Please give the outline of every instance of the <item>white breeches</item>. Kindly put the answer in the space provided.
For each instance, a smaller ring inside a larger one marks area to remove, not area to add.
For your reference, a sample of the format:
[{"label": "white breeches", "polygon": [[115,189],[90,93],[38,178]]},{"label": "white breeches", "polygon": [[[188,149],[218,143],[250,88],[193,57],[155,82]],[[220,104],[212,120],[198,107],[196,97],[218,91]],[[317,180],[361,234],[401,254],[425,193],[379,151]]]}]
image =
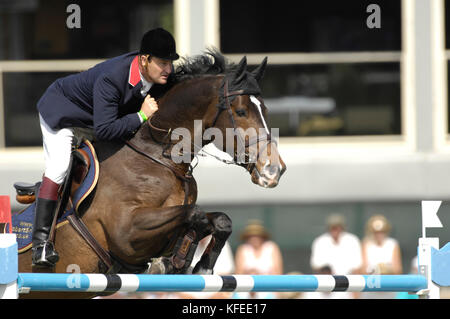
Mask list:
[{"label": "white breeches", "polygon": [[58,184],[62,184],[66,175],[70,163],[70,159],[74,134],[73,130],[69,128],[65,128],[60,130],[53,130],[46,124],[43,118],[39,114],[40,123],[43,139],[43,144],[45,163],[45,176]]}]

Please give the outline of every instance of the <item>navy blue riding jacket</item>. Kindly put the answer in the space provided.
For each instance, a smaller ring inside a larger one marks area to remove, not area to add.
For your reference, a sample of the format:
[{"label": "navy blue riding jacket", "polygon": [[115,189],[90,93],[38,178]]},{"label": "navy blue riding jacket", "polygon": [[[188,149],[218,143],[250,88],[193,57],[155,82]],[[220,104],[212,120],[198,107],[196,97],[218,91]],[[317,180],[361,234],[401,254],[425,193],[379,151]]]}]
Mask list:
[{"label": "navy blue riding jacket", "polygon": [[61,78],[52,83],[38,102],[37,109],[47,124],[54,130],[71,127],[92,128],[98,140],[111,140],[127,136],[137,130],[141,124],[140,118],[137,113],[140,109],[144,99],[140,92],[142,86],[138,66],[137,52],[131,52],[105,61],[96,65],[88,70]]}]

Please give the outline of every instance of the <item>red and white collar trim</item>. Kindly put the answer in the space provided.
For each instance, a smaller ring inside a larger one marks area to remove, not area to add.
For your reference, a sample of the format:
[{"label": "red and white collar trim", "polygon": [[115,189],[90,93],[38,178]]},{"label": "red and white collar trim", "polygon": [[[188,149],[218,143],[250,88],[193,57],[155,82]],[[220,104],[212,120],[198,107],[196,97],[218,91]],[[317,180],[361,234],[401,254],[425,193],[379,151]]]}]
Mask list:
[{"label": "red and white collar trim", "polygon": [[133,86],[133,87],[137,85],[141,80],[138,63],[138,56],[136,56],[132,61],[130,65],[129,78],[129,84]]}]

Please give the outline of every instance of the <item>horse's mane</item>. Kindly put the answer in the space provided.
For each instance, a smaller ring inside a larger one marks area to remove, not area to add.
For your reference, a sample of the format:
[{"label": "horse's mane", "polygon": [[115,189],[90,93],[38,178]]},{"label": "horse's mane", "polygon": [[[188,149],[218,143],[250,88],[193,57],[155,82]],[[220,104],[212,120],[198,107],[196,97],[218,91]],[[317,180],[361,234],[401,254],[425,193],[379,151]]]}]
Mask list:
[{"label": "horse's mane", "polygon": [[182,62],[176,68],[173,76],[175,83],[201,76],[208,75],[213,75],[224,74],[232,72],[236,69],[235,64],[229,61],[216,49],[209,48],[204,53],[204,54],[191,57],[186,57],[182,58]]},{"label": "horse's mane", "polygon": [[[159,116],[153,117],[158,125],[158,121],[176,123],[182,123],[185,119],[185,108],[198,102],[198,96],[204,97],[208,95],[205,90],[209,90],[213,87],[205,85],[203,80],[207,81],[212,77],[223,75],[223,79],[220,85],[216,85],[215,89],[218,96],[217,106],[220,110],[226,108],[225,102],[231,103],[236,95],[226,99],[224,97],[225,90],[234,91],[242,90],[242,94],[259,96],[261,92],[258,81],[262,77],[267,61],[266,57],[260,66],[252,72],[247,71],[247,60],[244,56],[238,64],[236,64],[230,61],[216,49],[210,47],[203,54],[190,57],[182,57],[180,62],[169,76],[166,85],[153,85],[151,89],[151,96],[163,99],[162,107],[166,112],[159,112]],[[176,92],[179,83],[184,88],[183,81],[187,85],[193,84],[188,90],[178,90],[178,92],[184,92],[183,95],[179,94],[166,94],[173,88]],[[196,92],[193,92],[192,88],[195,88]],[[201,91],[203,94],[196,94]],[[169,109],[165,108],[168,104]],[[227,89],[224,88],[227,83]]]},{"label": "horse's mane", "polygon": [[152,95],[159,97],[163,95],[167,92],[174,86],[184,81],[208,75],[230,74],[236,70],[236,65],[232,62],[228,61],[223,54],[222,54],[217,49],[211,48],[205,50],[203,54],[190,57],[182,57],[181,61],[170,75],[166,85],[155,85],[152,89]]}]

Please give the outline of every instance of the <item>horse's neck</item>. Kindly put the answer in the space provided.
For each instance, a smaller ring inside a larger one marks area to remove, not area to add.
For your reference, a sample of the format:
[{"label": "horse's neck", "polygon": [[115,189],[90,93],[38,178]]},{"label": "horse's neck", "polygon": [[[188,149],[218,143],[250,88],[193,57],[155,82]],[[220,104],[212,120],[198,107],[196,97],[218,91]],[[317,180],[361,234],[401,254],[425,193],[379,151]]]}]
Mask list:
[{"label": "horse's neck", "polygon": [[167,129],[186,128],[193,133],[194,125],[194,120],[203,120],[209,106],[214,98],[217,97],[218,90],[217,85],[221,77],[213,76],[206,76],[204,77],[196,78],[182,82],[169,91],[159,102],[159,109],[152,119],[152,123],[158,125]]}]

